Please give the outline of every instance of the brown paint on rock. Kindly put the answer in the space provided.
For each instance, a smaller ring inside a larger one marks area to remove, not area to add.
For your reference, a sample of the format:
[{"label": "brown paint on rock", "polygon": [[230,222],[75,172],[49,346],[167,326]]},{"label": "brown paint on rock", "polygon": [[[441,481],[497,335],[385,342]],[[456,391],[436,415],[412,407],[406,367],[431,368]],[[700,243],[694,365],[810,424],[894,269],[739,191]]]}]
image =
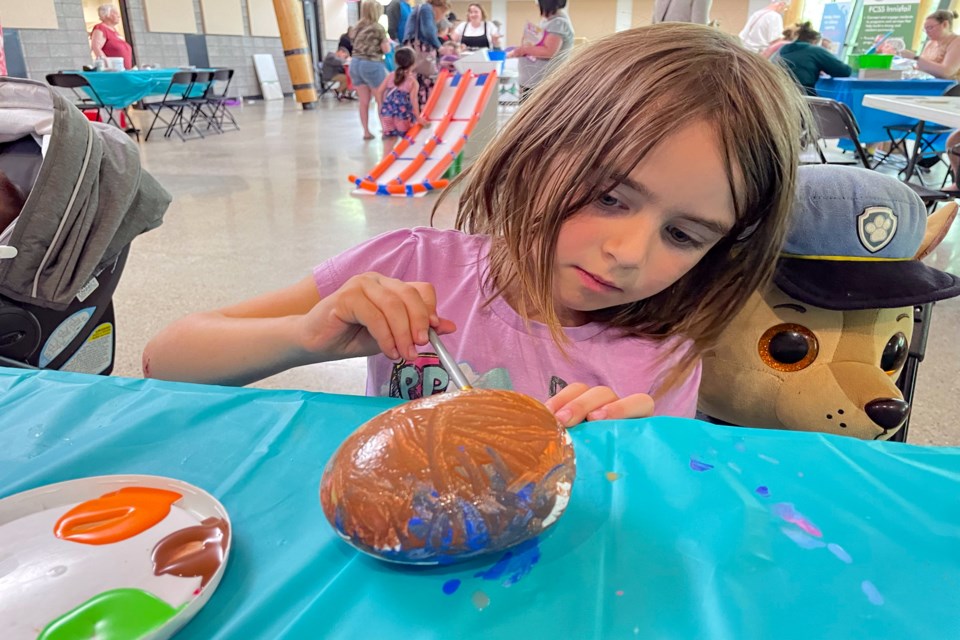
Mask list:
[{"label": "brown paint on rock", "polygon": [[325,516],[339,533],[360,549],[394,561],[425,563],[464,558],[509,547],[539,534],[561,514],[568,500],[575,473],[574,453],[568,433],[547,408],[532,398],[512,391],[472,389],[445,393],[415,400],[380,414],[357,429],[330,458],[321,482],[320,495]]},{"label": "brown paint on rock", "polygon": [[221,518],[212,517],[206,519],[199,525],[178,530],[161,539],[154,548],[152,556],[155,575],[169,574],[181,577],[201,577],[201,589],[205,586],[222,564],[229,539],[229,525]]}]

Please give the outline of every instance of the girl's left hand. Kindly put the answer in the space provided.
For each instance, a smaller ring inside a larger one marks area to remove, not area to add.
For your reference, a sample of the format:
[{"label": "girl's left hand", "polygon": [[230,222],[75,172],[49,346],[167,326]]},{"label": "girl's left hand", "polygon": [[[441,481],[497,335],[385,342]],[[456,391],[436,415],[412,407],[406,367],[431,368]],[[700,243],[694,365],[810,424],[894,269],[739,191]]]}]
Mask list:
[{"label": "girl's left hand", "polygon": [[575,426],[584,421],[615,419],[640,418],[653,415],[654,407],[654,400],[648,394],[634,394],[620,399],[613,390],[605,386],[590,387],[583,383],[572,383],[544,403],[547,408],[554,413],[558,421],[568,428]]},{"label": "girl's left hand", "polygon": [[522,47],[517,47],[511,49],[506,52],[506,57],[511,58],[518,58],[522,56]]}]

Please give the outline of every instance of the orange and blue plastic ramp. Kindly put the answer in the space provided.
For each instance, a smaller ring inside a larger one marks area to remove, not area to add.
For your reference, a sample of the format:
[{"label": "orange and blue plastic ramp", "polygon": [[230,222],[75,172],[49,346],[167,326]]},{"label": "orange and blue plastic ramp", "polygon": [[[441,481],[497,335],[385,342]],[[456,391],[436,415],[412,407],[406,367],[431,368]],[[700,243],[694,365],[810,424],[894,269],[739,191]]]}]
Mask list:
[{"label": "orange and blue plastic ramp", "polygon": [[497,89],[497,77],[495,72],[476,74],[469,72],[453,74],[445,70],[439,74],[430,98],[422,111],[431,124],[427,129],[416,124],[373,169],[369,174],[363,177],[352,175],[347,178],[355,184],[359,194],[413,197],[446,187],[449,182],[441,177],[462,150],[479,119],[490,97]]}]

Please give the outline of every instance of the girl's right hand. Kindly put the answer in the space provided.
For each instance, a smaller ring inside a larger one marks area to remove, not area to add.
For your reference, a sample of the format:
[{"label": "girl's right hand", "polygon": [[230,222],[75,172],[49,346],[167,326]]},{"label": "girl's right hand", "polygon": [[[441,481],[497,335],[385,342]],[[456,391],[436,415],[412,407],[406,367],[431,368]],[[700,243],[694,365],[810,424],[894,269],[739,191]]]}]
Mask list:
[{"label": "girl's right hand", "polygon": [[431,124],[429,120],[426,118],[422,116],[418,116],[417,120],[418,120],[419,124],[424,128],[429,128]]},{"label": "girl's right hand", "polygon": [[303,344],[306,349],[327,359],[375,355],[381,352],[391,359],[417,358],[416,346],[429,344],[427,328],[432,327],[441,335],[453,332],[456,328],[452,321],[440,318],[436,311],[436,294],[432,284],[421,282],[408,283],[372,272],[350,277],[339,290],[324,298],[302,317]]}]

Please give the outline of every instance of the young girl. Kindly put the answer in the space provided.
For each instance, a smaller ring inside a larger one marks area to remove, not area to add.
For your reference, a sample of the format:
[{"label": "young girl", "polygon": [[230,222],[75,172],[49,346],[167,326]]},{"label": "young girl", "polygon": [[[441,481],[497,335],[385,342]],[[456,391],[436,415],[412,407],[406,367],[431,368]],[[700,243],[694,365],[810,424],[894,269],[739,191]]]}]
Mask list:
[{"label": "young girl", "polygon": [[384,138],[402,136],[417,122],[423,125],[429,124],[427,120],[421,117],[419,104],[416,98],[419,87],[416,77],[412,70],[416,60],[414,49],[408,47],[401,47],[395,51],[396,70],[393,74],[389,74],[379,89],[379,93],[384,96],[380,112],[381,121]]},{"label": "young girl", "polygon": [[513,388],[543,401],[568,427],[587,420],[694,414],[700,374],[699,360],[757,287],[768,280],[780,247],[793,195],[804,107],[795,86],[783,71],[716,30],[697,25],[666,23],[617,33],[592,43],[555,70],[458,181],[462,191],[456,231],[422,228],[389,232],[324,262],[297,284],[221,310],[194,314],[169,326],[148,345],[144,355],[144,374],[161,378],[242,385],[298,365],[368,355],[368,393],[410,398],[442,391],[449,386],[447,375],[428,345],[427,328],[434,327],[475,386]]}]

